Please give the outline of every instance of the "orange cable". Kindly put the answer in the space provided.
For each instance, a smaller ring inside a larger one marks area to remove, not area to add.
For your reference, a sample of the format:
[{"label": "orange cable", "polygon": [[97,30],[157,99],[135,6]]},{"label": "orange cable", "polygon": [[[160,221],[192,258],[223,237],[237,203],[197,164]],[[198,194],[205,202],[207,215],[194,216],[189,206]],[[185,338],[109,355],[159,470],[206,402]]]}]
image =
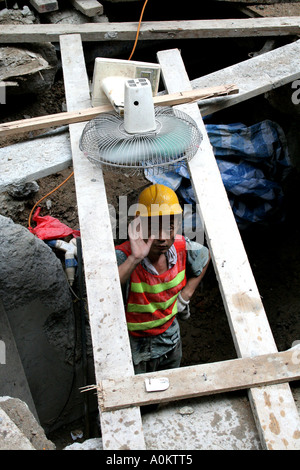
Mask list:
[{"label": "orange cable", "polygon": [[40,199],[40,200],[36,202],[31,211],[28,220],[28,227],[31,227],[31,218],[34,211],[34,210],[39,203],[54,192],[58,189],[69,180],[74,173],[74,171],[72,171],[70,175],[61,183],[55,188],[47,194]]},{"label": "orange cable", "polygon": [[148,1],[149,0],[145,0],[140,17],[137,31],[134,45],[132,51],[128,60],[131,60],[133,54],[135,50],[137,43],[140,30],[142,20],[145,8]]}]

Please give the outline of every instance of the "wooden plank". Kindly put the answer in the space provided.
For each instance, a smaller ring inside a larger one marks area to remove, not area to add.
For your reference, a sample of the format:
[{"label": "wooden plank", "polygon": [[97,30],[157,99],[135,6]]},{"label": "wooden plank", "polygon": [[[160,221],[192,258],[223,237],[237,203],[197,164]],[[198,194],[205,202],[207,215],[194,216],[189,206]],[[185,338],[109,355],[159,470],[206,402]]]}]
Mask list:
[{"label": "wooden plank", "polygon": [[[70,133],[81,236],[90,325],[92,339],[96,381],[100,381],[108,377],[132,376],[134,372],[132,362],[123,302],[115,253],[104,181],[102,172],[99,167],[95,168],[83,155],[79,148],[79,140],[84,127],[84,123],[70,124]],[[88,79],[85,66],[81,40],[79,35],[69,35],[60,37],[60,44],[67,105],[68,111],[73,111],[90,106],[90,99]],[[145,445],[140,412],[138,406],[131,409],[100,413],[100,417],[103,445],[104,450],[137,449],[144,449]]]},{"label": "wooden plank", "polygon": [[[139,406],[197,397],[256,387],[257,386],[281,383],[299,380],[300,376],[299,360],[300,356],[300,345],[284,352],[263,355],[250,358],[244,358],[163,371],[123,378],[103,380],[99,385],[99,398],[100,406],[103,411],[109,411],[132,406]],[[146,377],[153,383],[153,379],[168,378],[170,387],[163,391],[147,392],[145,386]]]},{"label": "wooden plank", "polygon": [[58,10],[58,4],[57,0],[30,0],[31,5],[36,9],[38,13],[44,13],[53,11]]},{"label": "wooden plank", "polygon": [[[111,111],[113,109],[111,105],[105,105],[71,112],[66,112],[26,119],[0,124],[0,137],[3,136],[13,135],[24,132],[28,132],[33,130],[44,129],[50,127],[79,122],[82,122],[94,118],[99,114]],[[170,95],[155,96],[153,99],[154,105],[159,106],[172,106],[176,104],[191,102],[210,98],[214,96],[226,96],[234,93],[238,93],[238,88],[234,85],[223,85],[221,86],[197,89],[191,91],[175,93]]]},{"label": "wooden plank", "polygon": [[103,14],[103,5],[99,2],[96,0],[70,0],[71,4],[79,11],[85,15],[89,17],[92,17],[99,14]]},{"label": "wooden plank", "polygon": [[218,98],[209,99],[202,103],[199,103],[202,116],[208,115],[269,91],[284,85],[300,78],[300,69],[299,65],[300,49],[300,40],[296,41],[263,54],[223,69],[201,77],[191,81],[192,88],[200,88],[204,86],[220,85],[223,83],[236,83],[239,88],[239,94],[226,97],[221,100]]},{"label": "wooden plank", "polygon": [[217,96],[226,96],[239,93],[239,90],[237,86],[233,84],[223,84],[219,86],[204,87],[200,89],[196,89],[179,92],[174,93],[166,95],[159,95],[154,97],[153,101],[155,106],[172,106],[185,103],[191,103],[196,101],[205,100]]},{"label": "wooden plank", "polygon": [[[300,16],[290,17],[233,19],[203,20],[171,21],[142,22],[138,40],[166,40],[200,38],[216,38],[272,36],[272,37],[296,35],[300,34]],[[137,24],[128,22],[118,23],[110,23],[66,24],[1,25],[0,43],[59,42],[59,35],[70,34],[80,34],[83,41],[132,41],[136,38]]]},{"label": "wooden plank", "polygon": [[[197,154],[188,164],[198,208],[204,227],[219,285],[237,353],[239,357],[249,357],[278,352],[276,346],[253,274],[228,199],[207,133],[197,105],[190,104],[177,107],[187,113],[197,122],[199,128],[203,135],[203,140]],[[288,383],[251,389],[249,395],[262,443],[264,449],[299,449],[300,422],[298,412]],[[159,52],[158,57],[167,91],[171,93],[181,90],[188,90],[192,88],[178,49],[172,50]]]}]

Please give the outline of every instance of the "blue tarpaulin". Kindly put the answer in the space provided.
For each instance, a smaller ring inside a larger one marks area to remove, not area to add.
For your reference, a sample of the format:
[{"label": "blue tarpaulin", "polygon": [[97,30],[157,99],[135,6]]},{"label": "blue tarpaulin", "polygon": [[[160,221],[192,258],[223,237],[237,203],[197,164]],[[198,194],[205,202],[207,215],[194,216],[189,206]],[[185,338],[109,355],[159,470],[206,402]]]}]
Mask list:
[{"label": "blue tarpaulin", "polygon": [[[255,223],[279,222],[284,219],[282,182],[287,175],[290,168],[290,161],[284,132],[278,124],[268,120],[266,120],[248,127],[242,123],[226,124],[206,124],[206,128],[229,200],[238,225],[243,228]],[[145,175],[147,179],[154,183],[164,184],[174,189],[177,193],[186,203],[195,204],[195,198],[186,164],[184,161],[181,166],[171,171],[154,176],[149,169]]]}]

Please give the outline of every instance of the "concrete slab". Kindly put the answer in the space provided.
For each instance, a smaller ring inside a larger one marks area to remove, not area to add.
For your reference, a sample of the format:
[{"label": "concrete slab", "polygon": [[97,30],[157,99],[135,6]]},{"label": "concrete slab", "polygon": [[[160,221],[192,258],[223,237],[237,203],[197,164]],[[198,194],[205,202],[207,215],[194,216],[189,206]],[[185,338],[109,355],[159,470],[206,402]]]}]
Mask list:
[{"label": "concrete slab", "polygon": [[[246,391],[197,398],[192,400],[184,400],[159,406],[156,412],[143,415],[143,428],[147,449],[158,450],[262,450],[261,444]],[[299,383],[293,383],[291,389],[300,414],[300,388]]]},{"label": "concrete slab", "polygon": [[[1,423],[0,424],[0,450],[21,450],[25,449],[34,450],[55,450],[55,444],[47,438],[44,431],[30,411],[26,403],[21,400],[7,396],[3,397],[0,397],[0,410],[3,420],[1,429]],[[7,439],[5,432],[7,426],[11,432],[12,439]],[[4,432],[1,435],[1,430]]]},{"label": "concrete slab", "polygon": [[143,427],[147,449],[158,450],[261,450],[261,446],[259,436],[255,426],[254,420],[246,394],[237,394],[233,394],[204,397],[199,399],[179,401],[175,404],[160,406],[156,412],[143,416]]},{"label": "concrete slab", "polygon": [[52,174],[66,168],[72,164],[72,157],[70,145],[70,139],[67,126],[65,126],[29,140],[11,145],[6,147],[0,148],[0,164],[1,168],[0,181],[0,192],[6,191],[10,185],[14,183],[32,181]]},{"label": "concrete slab", "polygon": [[[142,416],[143,428],[147,450],[169,451],[178,450],[192,451],[205,450],[262,450],[260,441],[246,391],[197,398],[192,400],[184,400],[159,406],[158,409]],[[63,450],[103,450],[102,438],[93,438],[78,444],[68,446]],[[300,413],[300,385],[294,382],[291,386],[297,407]]]}]

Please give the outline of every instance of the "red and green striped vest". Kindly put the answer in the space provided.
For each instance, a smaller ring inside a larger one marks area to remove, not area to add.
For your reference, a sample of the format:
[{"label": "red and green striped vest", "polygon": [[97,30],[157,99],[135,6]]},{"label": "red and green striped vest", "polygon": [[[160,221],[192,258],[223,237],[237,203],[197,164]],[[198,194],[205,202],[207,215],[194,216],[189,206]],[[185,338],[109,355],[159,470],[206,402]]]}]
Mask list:
[{"label": "red and green striped vest", "polygon": [[[184,237],[177,235],[174,244],[177,254],[177,262],[172,268],[159,275],[150,274],[140,263],[135,269],[131,275],[127,304],[125,309],[127,325],[130,334],[134,336],[153,336],[158,335],[167,330],[174,320],[177,310],[177,296],[186,283],[186,274],[185,270],[186,262],[186,243]],[[128,257],[131,252],[129,241],[115,247],[120,250],[122,250]]]}]

